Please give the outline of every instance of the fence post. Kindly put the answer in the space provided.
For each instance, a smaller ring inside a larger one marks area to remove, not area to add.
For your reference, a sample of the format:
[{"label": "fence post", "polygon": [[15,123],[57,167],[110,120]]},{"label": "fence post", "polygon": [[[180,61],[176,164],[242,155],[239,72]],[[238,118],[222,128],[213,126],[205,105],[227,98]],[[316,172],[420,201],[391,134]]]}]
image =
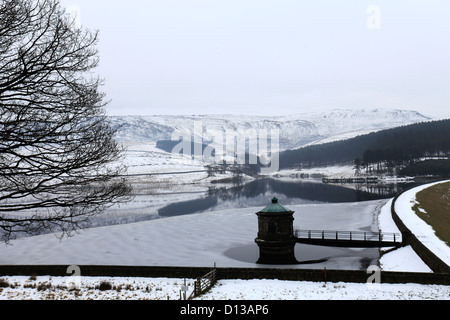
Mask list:
[{"label": "fence post", "polygon": [[217,269],[214,269],[213,274],[213,276],[211,286],[213,286],[217,281]]}]

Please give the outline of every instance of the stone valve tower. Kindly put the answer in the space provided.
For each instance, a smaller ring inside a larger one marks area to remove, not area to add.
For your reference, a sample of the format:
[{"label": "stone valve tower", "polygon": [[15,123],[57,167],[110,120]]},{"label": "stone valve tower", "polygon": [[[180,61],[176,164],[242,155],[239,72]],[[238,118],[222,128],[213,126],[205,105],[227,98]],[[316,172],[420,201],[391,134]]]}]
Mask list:
[{"label": "stone valve tower", "polygon": [[295,246],[296,242],[293,231],[293,216],[294,212],[280,205],[277,198],[273,198],[271,204],[256,214],[258,217],[258,233],[255,241],[259,248],[260,255],[257,264],[294,264],[298,263],[295,257]]}]

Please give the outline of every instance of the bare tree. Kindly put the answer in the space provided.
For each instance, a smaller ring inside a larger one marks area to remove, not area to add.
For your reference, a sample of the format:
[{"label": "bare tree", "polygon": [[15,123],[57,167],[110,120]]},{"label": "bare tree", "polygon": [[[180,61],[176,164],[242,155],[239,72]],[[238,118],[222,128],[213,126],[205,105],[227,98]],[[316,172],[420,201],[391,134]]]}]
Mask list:
[{"label": "bare tree", "polygon": [[18,233],[34,234],[52,231],[61,231],[63,235],[69,235],[74,231],[86,226],[89,218],[115,203],[128,200],[130,188],[122,176],[123,168],[114,164],[123,151],[114,139],[115,131],[111,126],[105,114],[104,94],[98,90],[103,82],[91,73],[99,63],[97,47],[98,33],[87,30],[71,28],[69,18],[61,8],[57,0],[0,0],[0,237],[7,242]]}]

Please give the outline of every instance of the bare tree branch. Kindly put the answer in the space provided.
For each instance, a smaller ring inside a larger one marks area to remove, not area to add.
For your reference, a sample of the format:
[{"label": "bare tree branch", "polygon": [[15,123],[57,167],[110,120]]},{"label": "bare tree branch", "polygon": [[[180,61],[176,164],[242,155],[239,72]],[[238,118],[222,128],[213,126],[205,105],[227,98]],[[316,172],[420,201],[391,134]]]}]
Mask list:
[{"label": "bare tree branch", "polygon": [[60,7],[57,0],[0,0],[0,235],[6,242],[16,233],[34,233],[57,230],[67,234],[85,225],[91,216],[118,202],[129,200],[130,187],[121,176],[124,169],[114,164],[123,151],[114,139],[115,134],[104,113],[104,95],[99,89],[103,81],[90,73],[99,63],[97,48],[98,32],[69,28],[67,17]]}]

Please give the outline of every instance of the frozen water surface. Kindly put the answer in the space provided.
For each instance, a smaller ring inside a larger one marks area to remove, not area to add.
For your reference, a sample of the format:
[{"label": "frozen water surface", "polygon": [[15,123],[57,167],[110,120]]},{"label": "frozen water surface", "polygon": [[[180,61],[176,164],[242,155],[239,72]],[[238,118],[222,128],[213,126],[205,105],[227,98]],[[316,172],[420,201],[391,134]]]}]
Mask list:
[{"label": "frozen water surface", "polygon": [[[255,213],[263,207],[251,207],[177,216],[141,222],[87,229],[71,238],[60,240],[52,234],[30,237],[16,240],[9,246],[0,246],[0,264],[27,264],[126,265],[169,266],[211,266],[215,263],[221,267],[261,267],[251,260],[257,252],[250,249],[248,256],[243,257],[239,250],[255,247],[254,240],[257,233],[257,217]],[[294,225],[306,229],[364,230],[371,231],[378,230],[378,212],[387,200],[376,200],[356,203],[290,205],[290,209],[295,211],[294,218]],[[286,266],[292,268],[322,268],[363,269],[378,258],[378,249],[358,249],[313,247],[304,245],[296,248],[299,261],[327,259],[323,262],[312,264],[303,264]]]}]

